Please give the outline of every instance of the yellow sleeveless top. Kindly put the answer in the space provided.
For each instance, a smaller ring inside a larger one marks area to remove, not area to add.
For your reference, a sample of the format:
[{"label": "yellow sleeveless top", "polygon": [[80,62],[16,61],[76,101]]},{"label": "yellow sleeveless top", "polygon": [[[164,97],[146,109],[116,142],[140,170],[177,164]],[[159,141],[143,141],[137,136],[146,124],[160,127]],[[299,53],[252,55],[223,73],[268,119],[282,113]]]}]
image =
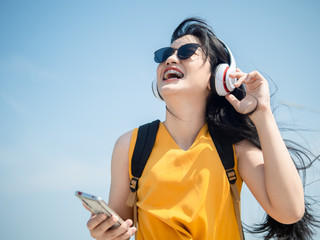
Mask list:
[{"label": "yellow sleeveless top", "polygon": [[[192,146],[186,151],[181,149],[172,138],[170,134],[161,122],[153,149],[140,179],[137,193],[138,199],[137,203],[138,209],[138,228],[136,240],[147,240],[158,239],[170,240],[174,239],[189,240],[193,239],[200,240],[236,240],[240,239],[229,183],[224,168],[208,131],[207,125],[203,126]],[[129,173],[131,179],[131,160],[137,136],[137,129],[134,129],[130,143],[129,154]],[[235,170],[238,176],[237,185],[240,193],[242,183],[237,168],[237,163],[235,158]]]}]

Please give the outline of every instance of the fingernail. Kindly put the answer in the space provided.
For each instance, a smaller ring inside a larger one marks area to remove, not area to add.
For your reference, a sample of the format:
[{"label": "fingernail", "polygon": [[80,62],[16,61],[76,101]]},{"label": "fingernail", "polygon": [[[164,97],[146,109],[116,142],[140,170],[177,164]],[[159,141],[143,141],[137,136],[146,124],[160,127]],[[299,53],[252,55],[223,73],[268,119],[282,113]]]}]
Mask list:
[{"label": "fingernail", "polygon": [[112,217],[113,221],[117,222],[119,220],[117,216],[114,216]]}]

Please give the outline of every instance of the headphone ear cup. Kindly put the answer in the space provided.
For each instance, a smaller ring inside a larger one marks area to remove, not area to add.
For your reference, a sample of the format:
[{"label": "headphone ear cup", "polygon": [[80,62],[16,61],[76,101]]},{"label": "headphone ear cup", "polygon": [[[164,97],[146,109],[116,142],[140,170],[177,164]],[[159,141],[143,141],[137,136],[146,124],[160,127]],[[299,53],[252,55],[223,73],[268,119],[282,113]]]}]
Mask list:
[{"label": "headphone ear cup", "polygon": [[237,79],[228,77],[230,73],[236,72],[236,62],[234,57],[227,45],[222,41],[219,38],[218,41],[222,44],[229,56],[229,64],[225,63],[220,64],[215,67],[213,77],[211,77],[210,81],[210,85],[212,90],[214,94],[216,94],[220,96],[225,96],[231,92],[235,89],[234,85]]},{"label": "headphone ear cup", "polygon": [[155,77],[152,82],[151,88],[152,88],[153,95],[159,100],[163,101],[163,99],[160,94],[157,83],[157,78]]},{"label": "headphone ear cup", "polygon": [[233,79],[229,77],[229,73],[233,72],[233,69],[229,68],[229,65],[225,63],[221,64],[219,64],[216,68],[214,76],[214,83],[211,83],[211,87],[213,84],[215,87],[215,92],[220,96],[225,96],[235,89],[234,88],[235,79]]}]

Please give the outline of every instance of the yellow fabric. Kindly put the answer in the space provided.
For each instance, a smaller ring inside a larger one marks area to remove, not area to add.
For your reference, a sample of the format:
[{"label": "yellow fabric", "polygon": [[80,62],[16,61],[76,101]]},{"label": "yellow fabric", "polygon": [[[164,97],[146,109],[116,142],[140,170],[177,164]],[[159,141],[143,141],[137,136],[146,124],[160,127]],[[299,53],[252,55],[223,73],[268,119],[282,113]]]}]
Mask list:
[{"label": "yellow fabric", "polygon": [[[137,207],[138,205],[138,225],[137,240],[143,240],[162,239],[169,240],[173,239],[230,240],[236,240],[240,239],[229,183],[223,166],[209,134],[207,125],[203,126],[192,146],[186,151],[182,150],[174,141],[165,127],[162,122],[160,124],[158,134],[151,154],[144,171],[139,181]],[[132,135],[129,152],[129,169],[131,169],[131,159],[137,136],[137,129],[135,129]],[[235,168],[238,177],[237,184],[240,193],[242,182],[240,178],[236,166]],[[130,171],[130,179],[132,176]]]}]

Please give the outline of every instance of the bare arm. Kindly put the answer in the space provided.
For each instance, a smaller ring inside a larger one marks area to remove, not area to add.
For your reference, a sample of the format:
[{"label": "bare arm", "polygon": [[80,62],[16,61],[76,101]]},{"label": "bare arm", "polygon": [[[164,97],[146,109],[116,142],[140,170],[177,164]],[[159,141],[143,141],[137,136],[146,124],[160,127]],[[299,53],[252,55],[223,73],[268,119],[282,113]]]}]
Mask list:
[{"label": "bare arm", "polygon": [[290,224],[299,220],[304,215],[304,195],[302,183],[299,175],[282,138],[271,110],[269,100],[269,94],[267,81],[257,72],[253,72],[249,74],[245,74],[239,71],[237,76],[240,80],[239,85],[242,81],[246,84],[247,92],[247,97],[242,102],[229,95],[227,98],[237,111],[244,113],[253,109],[252,106],[258,102],[258,106],[256,110],[250,117],[256,127],[261,145],[262,151],[247,141],[242,141],[236,145],[236,152],[239,163],[239,171],[241,176],[257,200],[269,215],[278,221],[286,224]]},{"label": "bare arm", "polygon": [[120,137],[117,141],[115,145],[112,157],[111,170],[111,184],[109,196],[109,205],[124,219],[132,219],[132,209],[126,205],[126,202],[130,192],[129,183],[130,182],[129,175],[128,156],[129,148],[132,132],[128,132]]},{"label": "bare arm", "polygon": [[129,184],[128,159],[128,154],[130,141],[132,132],[128,132],[120,137],[117,141],[114,148],[112,157],[111,168],[111,183],[109,199],[109,206],[119,214],[122,219],[128,219],[119,227],[114,229],[110,229],[111,227],[117,220],[114,216],[107,219],[106,215],[101,214],[97,216],[92,216],[87,225],[92,237],[98,240],[117,239],[128,239],[136,233],[136,228],[132,227],[132,209],[126,205],[126,201],[130,191]]}]

